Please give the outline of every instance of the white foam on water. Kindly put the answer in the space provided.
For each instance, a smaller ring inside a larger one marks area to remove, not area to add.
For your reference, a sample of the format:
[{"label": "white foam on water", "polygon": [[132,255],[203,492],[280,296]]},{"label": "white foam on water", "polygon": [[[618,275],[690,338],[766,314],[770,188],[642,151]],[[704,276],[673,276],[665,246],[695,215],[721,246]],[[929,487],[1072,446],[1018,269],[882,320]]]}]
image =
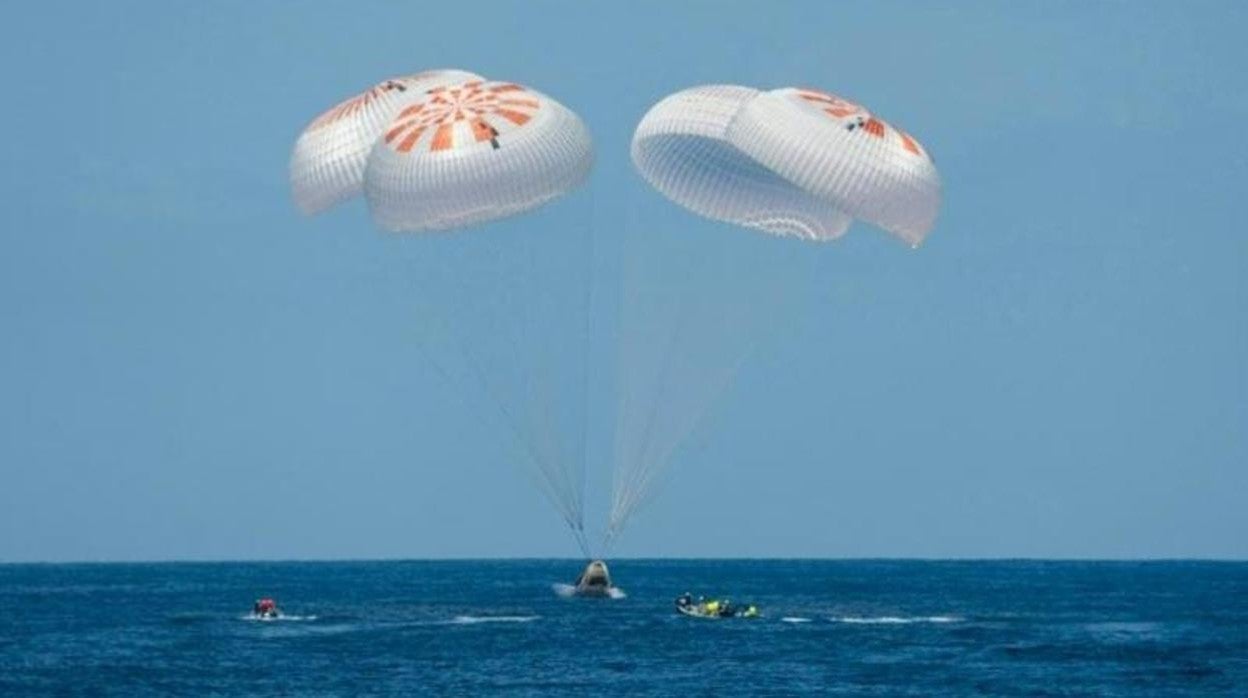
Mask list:
[{"label": "white foam on water", "polygon": [[450,621],[451,624],[460,624],[501,623],[525,623],[537,620],[540,616],[535,615],[523,616],[482,616],[460,615]]},{"label": "white foam on water", "polygon": [[[554,592],[559,596],[565,598],[572,598],[577,596],[576,587],[572,585],[561,583],[555,583],[551,585]],[[621,589],[617,587],[612,587],[608,589],[607,596],[612,599],[622,599],[627,597],[627,594]]]},{"label": "white foam on water", "polygon": [[833,622],[852,624],[902,624],[925,623],[950,623],[959,622],[963,619],[952,616],[933,616],[911,617],[890,616],[868,617],[836,617],[829,619]]},{"label": "white foam on water", "polygon": [[780,620],[787,623],[796,623],[794,624],[807,623],[812,622],[812,619],[804,617],[782,617]]},{"label": "white foam on water", "polygon": [[252,622],[276,623],[274,622],[307,622],[314,621],[319,617],[315,615],[309,615],[305,616],[284,614],[276,617],[269,617],[252,614],[246,614],[239,619]]}]

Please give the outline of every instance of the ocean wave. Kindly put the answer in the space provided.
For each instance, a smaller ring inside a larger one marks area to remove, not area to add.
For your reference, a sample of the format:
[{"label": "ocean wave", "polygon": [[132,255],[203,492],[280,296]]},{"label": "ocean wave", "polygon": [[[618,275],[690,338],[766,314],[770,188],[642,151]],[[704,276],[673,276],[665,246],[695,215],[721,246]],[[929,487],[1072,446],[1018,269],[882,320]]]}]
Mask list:
[{"label": "ocean wave", "polygon": [[536,615],[517,616],[519,615],[505,616],[483,616],[461,615],[452,619],[449,623],[458,625],[488,623],[525,623],[535,621],[541,617]]},{"label": "ocean wave", "polygon": [[924,616],[912,617],[890,616],[864,617],[843,616],[830,618],[832,622],[851,624],[902,624],[925,623],[950,623],[961,622],[961,618],[954,616]]},{"label": "ocean wave", "polygon": [[780,617],[781,622],[791,623],[798,624],[804,623],[808,623],[812,622],[812,618],[800,617]]}]

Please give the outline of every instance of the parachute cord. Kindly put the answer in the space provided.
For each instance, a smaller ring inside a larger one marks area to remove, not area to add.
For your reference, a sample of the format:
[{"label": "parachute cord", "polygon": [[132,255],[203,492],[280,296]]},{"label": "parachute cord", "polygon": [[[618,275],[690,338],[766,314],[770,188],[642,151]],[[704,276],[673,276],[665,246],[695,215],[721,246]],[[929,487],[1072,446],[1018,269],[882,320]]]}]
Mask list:
[{"label": "parachute cord", "polygon": [[[697,362],[684,367],[701,373],[675,386],[671,382],[683,374],[679,359],[687,353],[682,343],[692,329],[689,315],[711,299],[684,295],[679,324],[673,333],[656,388],[657,398],[652,402],[639,452],[633,461],[617,461],[617,469],[625,470],[628,475],[617,488],[611,519],[604,541],[607,545],[621,534],[628,519],[652,500],[660,490],[659,485],[678,449],[705,425],[708,418],[721,405],[745,363],[756,351],[765,335],[759,321],[768,326],[785,319],[776,309],[789,306],[778,302],[784,297],[784,280],[793,275],[776,276],[764,265],[751,264],[753,279],[744,279],[757,293],[758,302],[740,307],[741,312],[724,314],[712,321],[727,329],[728,341],[717,343],[718,350],[724,353],[725,364],[713,359],[699,370]],[[800,251],[801,241],[781,240],[777,260],[785,270],[795,269],[791,258]],[[740,280],[740,274],[721,257],[715,257],[720,268],[717,278],[725,278],[724,272],[732,272],[732,278]],[[694,269],[703,271],[713,262],[712,255],[701,255],[694,260]],[[687,397],[684,406],[668,404],[669,399],[679,400]],[[808,265],[802,264],[799,269],[809,271]],[[620,431],[627,431],[621,418]],[[798,274],[796,278],[806,278],[810,274]],[[623,451],[617,450],[618,459]]]},{"label": "parachute cord", "polygon": [[573,535],[582,554],[588,559],[593,557],[585,532],[581,526],[573,526],[572,529]]},{"label": "parachute cord", "polygon": [[[580,463],[578,488],[581,494],[580,499],[584,503],[586,484],[586,472],[590,458],[588,433],[590,421],[591,395],[590,367],[594,304],[597,224],[597,200],[594,187],[589,186],[589,202],[590,206],[587,259],[582,268],[586,270],[585,278],[583,335],[581,346],[581,397],[578,452],[573,456],[580,459]],[[582,530],[580,540],[583,550],[588,554],[589,547]]]},{"label": "parachute cord", "polygon": [[[631,470],[624,466],[626,474],[623,489],[616,493],[613,504],[610,528],[618,531],[633,512],[642,487],[650,480],[649,470],[658,466],[648,461],[648,456],[653,446],[653,430],[657,414],[667,395],[670,381],[668,376],[673,367],[676,350],[687,326],[692,304],[689,292],[680,296],[681,307],[677,315],[676,326],[667,339],[666,346],[660,357],[661,362],[655,383],[656,394],[650,402],[643,433],[634,456],[635,461]],[[696,279],[706,264],[707,255],[694,255],[694,273],[689,275]],[[617,469],[622,466],[617,461]]]},{"label": "parachute cord", "polygon": [[[577,512],[567,506],[567,498],[563,496],[556,471],[550,461],[550,454],[544,452],[522,426],[521,422],[507,406],[505,401],[485,375],[473,353],[455,332],[445,328],[445,322],[440,313],[430,306],[427,316],[437,320],[436,325],[443,328],[442,335],[449,339],[458,349],[457,354],[463,357],[468,373],[487,397],[486,402],[493,406],[503,426],[510,431],[515,442],[543,476],[534,482],[569,525],[575,527],[578,523]],[[453,388],[455,383],[446,367],[418,341],[417,347]],[[488,428],[489,424],[481,415],[478,410],[474,410],[479,421]]]},{"label": "parachute cord", "polygon": [[[623,493],[629,473],[627,466],[630,459],[626,452],[631,429],[629,425],[634,419],[634,403],[637,399],[634,393],[638,388],[637,376],[630,376],[626,363],[634,350],[630,347],[634,336],[627,330],[635,324],[636,304],[630,302],[629,289],[636,288],[639,261],[625,249],[620,256],[623,260],[617,304],[620,318],[618,322],[615,363],[616,367],[614,389],[619,395],[616,411],[612,453],[612,505],[604,544],[608,544],[616,534],[618,505]],[[626,245],[634,239],[635,213],[631,208],[624,211],[625,235],[622,242]]]},{"label": "parachute cord", "polygon": [[[545,492],[571,527],[582,525],[582,515],[576,494],[571,491],[567,470],[566,457],[556,443],[551,417],[553,412],[546,389],[548,375],[540,348],[533,345],[529,331],[538,297],[535,280],[537,276],[534,235],[525,235],[520,242],[525,255],[520,264],[508,267],[498,246],[491,246],[500,267],[511,271],[509,280],[520,293],[510,293],[507,298],[519,301],[513,314],[519,321],[519,327],[513,330],[519,335],[507,354],[521,393],[518,397],[527,428],[524,432],[531,450],[538,455],[537,462],[545,480]],[[519,356],[522,350],[527,356]]]},{"label": "parachute cord", "polygon": [[[515,418],[499,399],[481,374],[470,354],[454,336],[448,332],[447,336],[460,345],[471,375],[476,378],[480,387],[487,395],[502,419],[502,424],[511,431],[514,439],[543,476],[536,481],[538,488],[545,494],[568,525],[573,527],[577,525],[575,514],[568,510],[559,494],[557,485],[545,460],[532,442],[524,436],[524,431],[519,427]],[[443,364],[434,357],[418,342],[418,349],[445,380],[449,386],[454,387],[455,381]],[[489,423],[474,409],[478,419],[483,425],[488,427]]]},{"label": "parachute cord", "polygon": [[684,426],[677,430],[675,437],[647,468],[646,475],[637,489],[636,499],[630,506],[629,515],[642,508],[650,502],[657,493],[658,488],[652,485],[665,471],[665,467],[681,444],[685,443],[698,428],[704,424],[704,420],[718,407],[741,368],[760,342],[756,339],[751,341],[713,391],[709,400]]},{"label": "parachute cord", "polygon": [[[763,327],[782,322],[785,314],[778,312],[769,312],[762,316],[761,326],[757,321],[757,317],[748,314],[737,324],[744,332],[744,347],[734,359],[725,374],[717,381],[704,405],[682,426],[677,429],[675,437],[654,461],[656,468],[649,473],[652,478],[662,475],[664,464],[671,459],[677,449],[691,438],[693,434],[706,425],[706,420],[723,402],[741,369],[762,343],[764,338],[774,335],[773,331],[764,331]],[[763,271],[759,278],[759,294],[764,300],[759,307],[768,308],[785,308],[791,306],[781,302],[785,294],[784,284],[789,279],[796,279],[802,284],[812,276],[812,268],[799,253],[803,241],[778,241],[785,245],[780,255],[780,263],[785,270],[793,270],[787,276],[779,276]],[[633,507],[634,512],[649,503],[659,489],[648,480],[643,483],[638,500]]]}]

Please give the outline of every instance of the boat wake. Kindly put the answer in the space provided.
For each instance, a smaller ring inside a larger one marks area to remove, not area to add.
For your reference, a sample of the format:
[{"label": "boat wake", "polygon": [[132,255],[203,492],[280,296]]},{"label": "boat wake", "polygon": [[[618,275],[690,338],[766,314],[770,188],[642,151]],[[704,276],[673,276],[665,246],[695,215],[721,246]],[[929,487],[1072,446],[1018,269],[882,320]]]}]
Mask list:
[{"label": "boat wake", "polygon": [[309,622],[317,620],[318,616],[314,615],[291,615],[285,614],[276,617],[262,616],[254,614],[247,614],[239,618],[242,620],[252,622],[274,623],[287,622]]}]

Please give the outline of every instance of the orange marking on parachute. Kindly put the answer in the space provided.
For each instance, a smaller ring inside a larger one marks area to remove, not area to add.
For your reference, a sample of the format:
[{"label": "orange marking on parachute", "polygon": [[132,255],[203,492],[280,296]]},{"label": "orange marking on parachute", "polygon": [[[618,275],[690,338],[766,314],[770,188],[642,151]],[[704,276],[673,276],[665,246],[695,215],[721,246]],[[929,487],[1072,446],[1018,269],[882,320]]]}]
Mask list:
[{"label": "orange marking on parachute", "polygon": [[511,98],[512,99],[499,99],[498,104],[506,106],[511,106],[526,107],[535,109],[539,108],[539,104],[536,100]]},{"label": "orange marking on parachute", "polygon": [[484,119],[478,118],[471,122],[474,136],[477,142],[491,140],[496,137],[496,132]]},{"label": "orange marking on parachute", "polygon": [[819,93],[806,92],[799,92],[800,97],[809,101],[814,101],[823,102],[831,104],[837,104],[840,100],[833,99],[832,97]]},{"label": "orange marking on parachute", "polygon": [[528,122],[531,118],[529,115],[509,109],[499,108],[492,111],[495,113],[517,125],[521,126]]},{"label": "orange marking on parachute", "polygon": [[423,109],[425,105],[423,102],[406,108],[399,113],[399,118],[418,114]]},{"label": "orange marking on parachute", "polygon": [[870,117],[863,126],[863,130],[872,135],[878,138],[882,138],[885,133],[885,126],[881,121],[873,117]]},{"label": "orange marking on parachute", "polygon": [[825,112],[834,117],[841,118],[864,111],[861,106],[832,95],[814,92],[799,91],[798,95],[804,100],[831,105],[824,108]]},{"label": "orange marking on parachute", "polygon": [[463,87],[471,89],[480,87],[483,83],[482,81],[478,81],[474,80],[475,81],[464,82]]},{"label": "orange marking on parachute", "polygon": [[449,149],[453,146],[453,126],[450,124],[440,124],[435,132],[430,148],[434,151],[439,151]]},{"label": "orange marking on parachute", "polygon": [[489,91],[496,93],[515,91],[524,91],[523,87],[517,84],[507,84],[505,85],[500,85],[489,88]]},{"label": "orange marking on parachute", "polygon": [[384,140],[388,143],[390,142],[405,130],[412,126],[415,122],[412,120],[407,120],[391,129],[385,136]]},{"label": "orange marking on parachute", "polygon": [[423,133],[427,128],[423,126],[419,126],[410,132],[400,143],[397,147],[398,152],[406,153],[410,152]]},{"label": "orange marking on parachute", "polygon": [[906,133],[898,129],[898,133],[902,140],[902,144],[904,148],[915,155],[921,156],[922,153],[917,143]]}]

